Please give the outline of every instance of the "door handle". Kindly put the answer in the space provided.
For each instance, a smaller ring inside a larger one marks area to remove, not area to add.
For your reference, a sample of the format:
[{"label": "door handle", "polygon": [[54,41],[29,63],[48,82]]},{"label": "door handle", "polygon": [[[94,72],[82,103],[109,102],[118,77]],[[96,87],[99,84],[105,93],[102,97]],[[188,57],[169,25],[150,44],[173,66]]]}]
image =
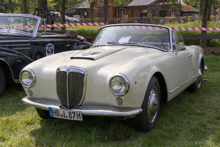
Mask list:
[{"label": "door handle", "polygon": [[190,54],[189,57],[192,57],[192,54]]}]

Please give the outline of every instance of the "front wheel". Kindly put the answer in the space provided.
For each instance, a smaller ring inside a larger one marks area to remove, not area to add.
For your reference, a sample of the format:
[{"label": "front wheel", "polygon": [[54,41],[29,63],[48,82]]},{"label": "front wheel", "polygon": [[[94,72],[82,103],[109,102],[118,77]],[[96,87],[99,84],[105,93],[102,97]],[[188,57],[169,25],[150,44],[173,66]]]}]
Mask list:
[{"label": "front wheel", "polygon": [[0,99],[5,89],[6,83],[6,79],[4,71],[1,66],[0,69]]},{"label": "front wheel", "polygon": [[133,123],[134,121],[134,128],[139,131],[145,131],[143,132],[149,131],[155,127],[157,120],[160,107],[161,103],[161,97],[160,86],[158,81],[156,77],[152,77],[152,79],[151,79],[146,92],[142,106],[143,112],[134,118]]}]

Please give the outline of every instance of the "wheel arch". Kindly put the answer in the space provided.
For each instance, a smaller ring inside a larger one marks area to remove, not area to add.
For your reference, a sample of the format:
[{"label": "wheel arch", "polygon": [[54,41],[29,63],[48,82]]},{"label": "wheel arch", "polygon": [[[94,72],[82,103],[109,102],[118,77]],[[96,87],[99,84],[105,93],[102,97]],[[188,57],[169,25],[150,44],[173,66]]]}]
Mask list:
[{"label": "wheel arch", "polygon": [[162,102],[167,102],[167,88],[166,83],[164,77],[160,72],[156,72],[153,76],[155,76],[158,80],[160,87],[161,94],[161,98]]},{"label": "wheel arch", "polygon": [[34,56],[34,60],[37,60],[36,57],[38,54],[43,56],[41,57],[44,57],[44,55],[42,51],[39,50],[35,52]]},{"label": "wheel arch", "polygon": [[203,71],[201,72],[204,72],[205,68],[204,70],[205,67],[204,58],[204,57],[201,58],[201,62],[203,67]]},{"label": "wheel arch", "polygon": [[13,74],[12,70],[10,66],[5,60],[1,59],[0,60],[0,65],[2,68],[4,72],[7,79],[10,79],[14,81]]}]

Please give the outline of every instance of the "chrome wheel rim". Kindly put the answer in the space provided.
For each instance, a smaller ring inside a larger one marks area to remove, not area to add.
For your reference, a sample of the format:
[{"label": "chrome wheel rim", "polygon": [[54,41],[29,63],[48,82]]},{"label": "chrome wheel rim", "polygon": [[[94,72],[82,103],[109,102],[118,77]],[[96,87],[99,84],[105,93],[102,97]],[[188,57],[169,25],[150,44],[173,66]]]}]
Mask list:
[{"label": "chrome wheel rim", "polygon": [[197,81],[196,82],[198,90],[201,86],[202,84],[203,75],[202,70],[202,65],[200,65],[197,76]]},{"label": "chrome wheel rim", "polygon": [[159,98],[159,93],[158,89],[154,84],[154,86],[150,92],[149,98],[148,101],[148,113],[149,123],[153,123],[155,120],[158,113],[159,105],[159,100],[158,96]]}]

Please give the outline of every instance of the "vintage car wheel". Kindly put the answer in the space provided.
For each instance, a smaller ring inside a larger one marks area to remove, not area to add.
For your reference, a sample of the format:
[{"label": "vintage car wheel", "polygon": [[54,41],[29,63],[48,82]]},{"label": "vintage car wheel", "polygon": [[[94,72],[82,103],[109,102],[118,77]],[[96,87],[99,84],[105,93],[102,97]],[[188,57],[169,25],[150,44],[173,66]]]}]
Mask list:
[{"label": "vintage car wheel", "polygon": [[152,78],[148,86],[145,96],[142,106],[143,112],[134,118],[134,128],[139,131],[145,131],[143,132],[149,131],[155,127],[158,116],[160,106],[161,102],[161,97],[160,86],[158,81],[156,77],[152,77]]},{"label": "vintage car wheel", "polygon": [[0,68],[0,82],[1,80],[0,85],[0,97],[1,97],[5,89],[6,83],[6,79],[5,74],[1,66]]},{"label": "vintage car wheel", "polygon": [[36,108],[36,110],[39,116],[44,119],[48,119],[52,117],[49,116],[49,111],[40,109],[38,108]]},{"label": "vintage car wheel", "polygon": [[203,79],[203,67],[204,67],[201,61],[198,71],[197,78],[196,82],[193,83],[189,88],[189,89],[191,92],[195,92],[199,89],[201,88]]}]

